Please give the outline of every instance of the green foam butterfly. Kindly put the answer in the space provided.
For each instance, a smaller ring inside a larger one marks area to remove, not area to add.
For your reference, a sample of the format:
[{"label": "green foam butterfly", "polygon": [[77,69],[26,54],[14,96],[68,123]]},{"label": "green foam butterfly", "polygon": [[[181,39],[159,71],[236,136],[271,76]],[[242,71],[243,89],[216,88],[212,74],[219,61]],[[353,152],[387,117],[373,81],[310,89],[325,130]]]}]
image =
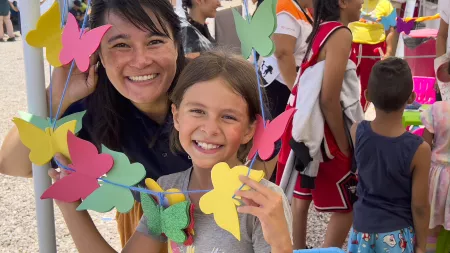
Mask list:
[{"label": "green foam butterfly", "polygon": [[165,209],[160,205],[158,205],[152,197],[144,193],[140,193],[142,206],[144,214],[147,218],[147,224],[150,234],[157,236],[163,234],[169,239],[179,244],[183,243],[189,238],[185,231],[189,226],[191,222],[190,213],[190,208],[191,204],[187,201],[185,201],[172,205]]},{"label": "green foam butterfly", "polygon": [[234,9],[232,10],[238,36],[241,42],[241,47],[242,55],[248,60],[253,48],[262,56],[265,57],[270,56],[274,51],[275,47],[271,37],[277,26],[276,15],[276,8],[277,0],[265,0],[258,8],[255,13],[250,19],[250,23],[246,20]]},{"label": "green foam butterfly", "polygon": [[[52,125],[49,118],[45,119],[39,116],[34,115],[26,112],[20,111],[19,112],[20,118],[34,125],[44,131],[45,131],[46,128],[50,128],[53,126]],[[87,111],[81,111],[83,112],[78,112],[67,116],[60,119],[56,122],[55,128],[57,128],[67,122],[74,120],[76,120],[75,134],[76,133],[77,133],[81,130],[82,126],[82,119],[86,112]]]}]

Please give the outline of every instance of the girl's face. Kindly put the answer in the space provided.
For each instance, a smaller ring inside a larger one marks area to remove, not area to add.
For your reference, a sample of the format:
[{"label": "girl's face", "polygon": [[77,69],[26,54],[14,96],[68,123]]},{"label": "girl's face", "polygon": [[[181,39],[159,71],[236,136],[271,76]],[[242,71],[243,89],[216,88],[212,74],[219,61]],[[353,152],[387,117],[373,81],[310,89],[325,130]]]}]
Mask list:
[{"label": "girl's face", "polygon": [[197,2],[197,7],[200,8],[201,11],[204,17],[209,18],[216,18],[217,8],[221,7],[221,5],[220,0],[196,0]]},{"label": "girl's face", "polygon": [[340,2],[342,12],[341,15],[345,15],[349,23],[358,21],[360,20],[362,5],[364,2],[364,0],[339,0]]},{"label": "girl's face", "polygon": [[249,142],[252,138],[254,134],[256,125],[249,122],[248,107],[247,103],[244,98],[235,92],[223,78],[217,78],[207,81],[197,83],[187,89],[179,107],[172,105],[172,109],[174,120],[174,125],[179,134],[179,140],[184,150],[188,153],[192,160],[194,166],[204,169],[210,169],[216,164],[220,162],[226,162],[232,166],[238,164],[237,152],[241,145]]},{"label": "girl's face", "polygon": [[[164,35],[152,34],[147,30],[138,28],[131,23],[112,12],[105,16],[106,22],[112,25],[101,41],[100,50],[100,58],[102,63],[106,70],[109,79],[120,94],[137,104],[151,104],[160,99],[167,99],[167,92],[174,78],[176,72],[177,52],[177,47],[174,41],[170,38]],[[163,31],[156,18],[152,12],[148,11],[147,12],[160,31]],[[168,25],[170,37],[173,37]]]}]

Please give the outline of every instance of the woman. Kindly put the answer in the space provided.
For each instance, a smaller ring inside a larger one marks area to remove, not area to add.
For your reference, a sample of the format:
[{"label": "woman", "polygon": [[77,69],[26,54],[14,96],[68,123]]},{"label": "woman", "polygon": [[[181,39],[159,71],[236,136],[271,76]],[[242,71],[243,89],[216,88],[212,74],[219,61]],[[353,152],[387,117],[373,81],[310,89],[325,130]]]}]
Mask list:
[{"label": "woman", "polygon": [[[374,23],[370,21],[360,21],[351,23],[349,25],[353,35],[353,48],[358,56],[358,61],[357,72],[361,82],[361,101],[364,111],[366,111],[368,107],[364,93],[367,88],[369,78],[371,70],[375,63],[380,59],[360,58],[364,56],[380,57],[379,48],[384,52],[384,58],[395,56],[398,39],[398,34],[394,26],[387,29],[380,23]],[[368,14],[373,18],[380,19],[384,17],[388,17],[395,10],[390,1],[388,0],[365,0],[361,12]]]},{"label": "woman", "polygon": [[[157,179],[161,176],[188,169],[193,164],[185,153],[173,154],[169,149],[169,135],[172,123],[172,117],[169,106],[169,94],[185,64],[185,59],[180,34],[180,20],[167,0],[92,0],[91,27],[95,28],[105,24],[113,25],[102,39],[98,52],[99,60],[96,67],[94,58],[88,73],[73,72],[68,90],[61,108],[62,113],[69,114],[84,110],[88,110],[83,119],[83,127],[78,136],[91,142],[98,146],[102,144],[111,149],[125,153],[132,162],[140,162],[146,169],[148,178]],[[17,129],[13,127],[5,138],[0,153],[0,173],[13,176],[32,177],[31,164],[28,158],[29,150],[21,143]],[[142,215],[140,203],[136,202],[134,208],[127,214],[117,213],[116,217],[122,245],[123,246],[133,233]],[[53,94],[51,108],[55,116],[65,82],[69,71],[67,67],[55,69],[53,77]],[[92,236],[98,233],[87,212],[83,212],[85,220],[85,236]],[[267,168],[273,168],[275,161],[271,161]],[[263,164],[255,164],[255,168],[262,168]]]},{"label": "woman", "polygon": [[299,67],[304,59],[307,46],[306,39],[309,35],[312,29],[312,19],[310,14],[307,9],[312,7],[312,0],[278,0],[276,11],[277,15],[277,27],[272,37],[275,44],[275,50],[274,54],[264,59],[260,67],[261,72],[266,84],[266,92],[269,99],[271,116],[275,117],[284,112],[287,102],[295,81]]},{"label": "woman", "polygon": [[4,28],[3,24],[7,25],[6,26],[7,33],[9,38],[8,37],[7,41],[15,41],[15,37],[13,29],[13,25],[10,18],[10,10],[12,3],[9,2],[9,0],[0,0],[0,42],[4,42],[3,38],[4,34]]},{"label": "woman", "polygon": [[185,12],[185,19],[182,20],[182,29],[183,45],[186,55],[193,57],[197,56],[199,52],[210,50],[216,43],[210,33],[206,21],[207,18],[215,18],[217,10],[221,5],[219,0],[182,0],[182,6]]}]

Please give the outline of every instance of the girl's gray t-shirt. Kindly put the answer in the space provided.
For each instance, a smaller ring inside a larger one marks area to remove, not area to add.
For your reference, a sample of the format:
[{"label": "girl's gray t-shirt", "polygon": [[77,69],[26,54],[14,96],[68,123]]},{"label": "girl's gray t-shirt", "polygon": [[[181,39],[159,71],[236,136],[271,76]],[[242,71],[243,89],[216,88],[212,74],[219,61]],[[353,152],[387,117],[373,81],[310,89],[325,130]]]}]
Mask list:
[{"label": "girl's gray t-shirt", "polygon": [[[238,214],[240,224],[241,236],[240,242],[230,233],[224,230],[217,225],[212,214],[208,215],[204,214],[197,206],[194,212],[194,218],[195,222],[194,229],[194,242],[192,246],[179,245],[173,242],[169,243],[168,247],[170,247],[172,252],[232,253],[238,252],[247,253],[255,252],[258,253],[267,253],[271,252],[271,248],[267,243],[264,238],[260,222],[257,217],[246,214]],[[164,189],[176,188],[186,192],[187,190],[191,173],[191,169],[181,172],[161,177],[157,183]],[[281,188],[269,181],[262,179],[261,184],[282,195],[284,211],[288,226],[289,231],[292,239],[292,214],[289,203]],[[161,238],[149,234],[146,215],[143,215],[136,230],[137,231],[159,240]]]}]

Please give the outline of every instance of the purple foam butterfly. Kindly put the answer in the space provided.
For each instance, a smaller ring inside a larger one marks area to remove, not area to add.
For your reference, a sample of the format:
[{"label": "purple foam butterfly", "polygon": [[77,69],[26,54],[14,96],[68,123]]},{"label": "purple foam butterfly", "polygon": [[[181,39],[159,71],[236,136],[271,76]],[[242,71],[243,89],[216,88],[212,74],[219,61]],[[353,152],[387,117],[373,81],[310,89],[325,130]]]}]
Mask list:
[{"label": "purple foam butterfly", "polygon": [[414,27],[415,22],[414,20],[410,20],[407,22],[404,21],[403,18],[397,18],[397,32],[399,33],[403,32],[408,35],[410,32]]}]

